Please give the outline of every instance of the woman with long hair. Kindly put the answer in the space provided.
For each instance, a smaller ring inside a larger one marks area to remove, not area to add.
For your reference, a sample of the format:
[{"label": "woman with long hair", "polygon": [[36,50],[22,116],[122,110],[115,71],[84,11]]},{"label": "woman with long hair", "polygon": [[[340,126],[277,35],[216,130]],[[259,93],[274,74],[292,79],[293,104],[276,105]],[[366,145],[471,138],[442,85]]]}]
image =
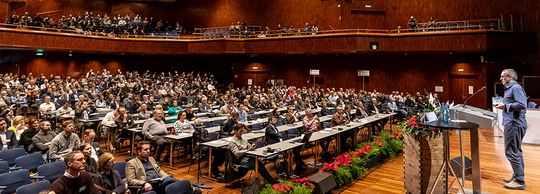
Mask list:
[{"label": "woman with long hair", "polygon": [[114,193],[118,194],[126,192],[126,188],[125,183],[122,179],[118,171],[113,169],[116,163],[115,157],[110,153],[105,153],[99,157],[98,162],[98,167],[97,172],[93,179],[95,185],[98,191],[97,193],[104,194],[110,194]]},{"label": "woman with long hair", "polygon": [[34,146],[31,144],[33,144],[32,139],[39,131],[38,126],[39,128],[39,121],[35,118],[31,118],[33,119],[30,119],[27,130],[24,130],[20,136],[20,139],[18,143],[20,145],[24,145],[26,152],[31,153],[34,151]]},{"label": "woman with long hair", "polygon": [[193,131],[194,129],[193,127],[187,119],[187,115],[185,111],[179,113],[177,119],[174,124],[174,132],[175,134],[188,132],[189,131]]}]

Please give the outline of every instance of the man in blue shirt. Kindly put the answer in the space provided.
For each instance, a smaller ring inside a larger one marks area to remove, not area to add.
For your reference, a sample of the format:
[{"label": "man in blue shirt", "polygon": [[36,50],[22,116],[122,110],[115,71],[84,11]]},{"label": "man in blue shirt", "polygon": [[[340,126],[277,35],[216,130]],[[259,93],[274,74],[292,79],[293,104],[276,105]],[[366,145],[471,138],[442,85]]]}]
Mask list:
[{"label": "man in blue shirt", "polygon": [[495,107],[502,110],[505,141],[504,139],[505,147],[505,154],[511,165],[514,173],[512,177],[503,179],[507,183],[503,186],[508,189],[513,189],[524,190],[526,186],[524,179],[524,165],[521,147],[523,137],[524,137],[527,127],[527,122],[525,117],[527,100],[525,91],[516,81],[518,77],[517,72],[512,69],[506,69],[502,71],[500,79],[504,86],[505,91],[504,96],[503,103],[496,104]]}]

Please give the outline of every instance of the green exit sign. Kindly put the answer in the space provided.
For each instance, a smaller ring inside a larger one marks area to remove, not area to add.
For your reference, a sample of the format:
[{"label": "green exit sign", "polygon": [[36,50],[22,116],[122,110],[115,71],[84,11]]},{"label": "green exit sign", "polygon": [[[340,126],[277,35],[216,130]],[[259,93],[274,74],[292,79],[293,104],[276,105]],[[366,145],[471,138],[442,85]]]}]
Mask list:
[{"label": "green exit sign", "polygon": [[459,72],[463,72],[465,70],[463,69],[458,69]]},{"label": "green exit sign", "polygon": [[45,50],[41,49],[37,49],[37,52],[43,52]]}]

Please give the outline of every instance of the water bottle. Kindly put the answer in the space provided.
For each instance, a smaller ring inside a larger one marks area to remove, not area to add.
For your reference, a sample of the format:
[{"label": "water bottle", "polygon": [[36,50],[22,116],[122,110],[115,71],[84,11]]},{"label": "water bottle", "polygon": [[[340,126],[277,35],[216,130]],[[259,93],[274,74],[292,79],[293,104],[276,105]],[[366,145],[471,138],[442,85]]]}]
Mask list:
[{"label": "water bottle", "polygon": [[445,103],[443,102],[442,104],[441,102],[440,113],[439,119],[442,121],[444,121],[444,111]]},{"label": "water bottle", "polygon": [[449,123],[450,121],[450,105],[448,104],[446,104],[445,108],[444,106],[445,113],[446,115],[444,116],[445,120],[444,121],[445,123]]},{"label": "water bottle", "polygon": [[448,113],[447,104],[443,103],[441,107],[441,121],[446,123],[448,119],[447,117],[448,117],[447,111]]}]

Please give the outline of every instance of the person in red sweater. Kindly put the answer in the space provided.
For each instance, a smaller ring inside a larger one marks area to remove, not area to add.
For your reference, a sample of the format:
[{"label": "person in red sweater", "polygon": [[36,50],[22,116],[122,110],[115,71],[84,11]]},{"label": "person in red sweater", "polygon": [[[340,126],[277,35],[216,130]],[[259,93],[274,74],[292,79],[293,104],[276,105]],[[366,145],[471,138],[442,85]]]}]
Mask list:
[{"label": "person in red sweater", "polygon": [[86,160],[85,162],[85,157],[81,151],[73,151],[68,154],[64,159],[67,169],[64,174],[53,182],[51,186],[51,190],[58,194],[77,194],[81,193],[88,194],[94,194],[98,192],[94,185],[91,175],[87,172],[84,171]]}]

